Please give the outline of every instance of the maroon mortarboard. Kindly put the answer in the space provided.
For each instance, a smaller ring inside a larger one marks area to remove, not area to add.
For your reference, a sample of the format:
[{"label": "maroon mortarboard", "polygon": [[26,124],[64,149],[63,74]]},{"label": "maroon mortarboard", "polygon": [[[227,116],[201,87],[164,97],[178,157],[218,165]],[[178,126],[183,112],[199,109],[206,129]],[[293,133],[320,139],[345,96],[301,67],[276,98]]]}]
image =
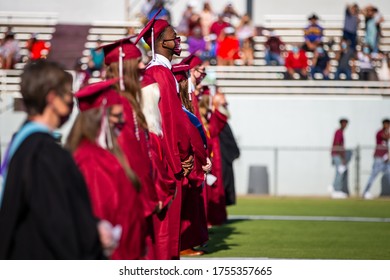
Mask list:
[{"label": "maroon mortarboard", "polygon": [[77,92],[74,96],[77,98],[80,111],[85,111],[94,108],[98,108],[102,106],[107,107],[117,104],[122,104],[121,98],[118,92],[111,88],[112,85],[116,83],[120,79],[112,79],[105,81],[94,83],[86,86]]},{"label": "maroon mortarboard", "polygon": [[123,79],[123,61],[125,60],[134,59],[138,58],[142,56],[141,52],[132,41],[130,40],[136,36],[132,36],[122,39],[110,44],[99,47],[103,48],[104,52],[105,60],[105,65],[109,65],[114,62],[119,62],[119,66],[120,90],[123,91],[125,90]]},{"label": "maroon mortarboard", "polygon": [[172,69],[171,70],[173,73],[177,81],[177,82],[181,83],[180,82],[186,79],[188,79],[188,71],[191,69],[189,65],[185,64],[182,64],[182,61],[181,63],[172,65]]},{"label": "maroon mortarboard", "polygon": [[[138,48],[131,40],[135,36],[131,36],[114,42],[100,47],[98,47],[104,49],[105,63],[107,65],[109,65],[114,62],[119,62],[120,60],[121,55],[123,60],[136,59],[142,56],[141,52]],[[119,49],[122,48],[122,50]]]},{"label": "maroon mortarboard", "polygon": [[149,21],[141,31],[138,36],[134,43],[137,44],[140,39],[143,38],[146,43],[151,47],[153,55],[153,59],[154,57],[154,42],[159,35],[170,25],[166,20],[158,19],[155,18],[159,15],[160,11],[161,13],[162,8],[160,8],[150,21]]},{"label": "maroon mortarboard", "polygon": [[192,69],[196,67],[201,65],[203,62],[199,57],[193,54],[190,54],[188,57],[184,58],[181,62],[182,64],[186,64],[190,66],[190,69]]}]

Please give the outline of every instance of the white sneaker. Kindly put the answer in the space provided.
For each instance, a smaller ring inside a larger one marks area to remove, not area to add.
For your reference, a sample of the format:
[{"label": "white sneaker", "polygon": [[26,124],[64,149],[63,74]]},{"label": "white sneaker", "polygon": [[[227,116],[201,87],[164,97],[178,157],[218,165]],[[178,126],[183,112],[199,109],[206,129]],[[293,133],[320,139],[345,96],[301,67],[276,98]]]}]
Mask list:
[{"label": "white sneaker", "polygon": [[349,196],[347,194],[341,191],[333,191],[331,194],[331,198],[334,199],[345,199]]},{"label": "white sneaker", "polygon": [[366,192],[365,194],[364,192],[363,198],[367,200],[371,200],[375,198],[373,196],[370,192]]},{"label": "white sneaker", "polygon": [[333,191],[334,193],[334,189],[333,184],[332,186],[331,184],[327,186],[327,190],[331,195]]}]

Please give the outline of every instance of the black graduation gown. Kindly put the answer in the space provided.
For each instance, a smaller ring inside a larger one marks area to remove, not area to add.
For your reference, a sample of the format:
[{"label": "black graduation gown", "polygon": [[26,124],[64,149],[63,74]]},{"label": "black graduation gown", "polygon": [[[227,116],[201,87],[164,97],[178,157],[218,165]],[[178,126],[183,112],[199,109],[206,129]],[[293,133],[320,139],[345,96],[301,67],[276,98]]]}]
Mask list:
[{"label": "black graduation gown", "polygon": [[222,169],[223,181],[225,192],[226,205],[234,205],[236,202],[236,197],[234,180],[233,165],[233,161],[240,156],[240,151],[235,140],[231,129],[228,123],[226,123],[219,137],[222,162]]},{"label": "black graduation gown", "polygon": [[34,133],[25,139],[13,156],[9,165],[7,177],[0,214],[0,259],[17,259],[21,260],[30,259],[104,259],[97,231],[97,220],[93,215],[86,186],[83,178],[72,158],[70,153],[61,148],[52,136],[46,133]]}]

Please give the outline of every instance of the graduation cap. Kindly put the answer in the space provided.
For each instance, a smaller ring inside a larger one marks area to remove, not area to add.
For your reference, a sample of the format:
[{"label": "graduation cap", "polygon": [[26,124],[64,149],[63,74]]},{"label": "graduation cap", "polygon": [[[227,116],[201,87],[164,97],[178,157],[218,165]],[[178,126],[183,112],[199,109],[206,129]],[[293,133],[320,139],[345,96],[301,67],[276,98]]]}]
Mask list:
[{"label": "graduation cap", "polygon": [[184,64],[181,62],[182,63],[172,65],[172,69],[171,70],[173,73],[177,81],[177,82],[181,83],[180,82],[188,78],[188,72],[191,68],[190,65]]},{"label": "graduation cap", "polygon": [[160,8],[150,21],[149,21],[141,31],[135,41],[136,45],[140,39],[143,38],[144,40],[149,46],[152,50],[153,58],[154,59],[155,50],[154,49],[154,42],[157,37],[164,31],[166,27],[170,26],[170,24],[165,20],[160,19],[156,19],[156,18],[160,13],[162,10],[162,8]]},{"label": "graduation cap", "polygon": [[190,66],[190,69],[192,69],[198,66],[200,66],[203,62],[199,57],[194,54],[190,54],[188,57],[184,58],[181,62],[182,64],[186,64]]},{"label": "graduation cap", "polygon": [[106,65],[110,65],[110,64],[115,62],[119,62],[119,68],[120,88],[123,92],[124,88],[123,77],[123,60],[135,59],[139,58],[143,55],[136,45],[130,40],[136,36],[131,36],[103,46],[98,47],[97,49],[103,48],[105,58],[104,59]]},{"label": "graduation cap", "polygon": [[80,111],[86,111],[93,108],[98,108],[102,106],[106,108],[110,106],[118,104],[122,104],[121,98],[118,92],[111,88],[112,85],[116,83],[120,79],[116,78],[117,79],[112,79],[105,81],[94,83],[86,86],[77,92],[74,96],[77,98]]},{"label": "graduation cap", "polygon": [[104,51],[104,60],[106,65],[110,65],[110,64],[115,62],[119,62],[121,58],[124,60],[134,59],[138,58],[142,56],[141,52],[135,44],[130,40],[136,36],[132,36],[125,38],[103,46],[100,46],[98,49],[102,48]]}]

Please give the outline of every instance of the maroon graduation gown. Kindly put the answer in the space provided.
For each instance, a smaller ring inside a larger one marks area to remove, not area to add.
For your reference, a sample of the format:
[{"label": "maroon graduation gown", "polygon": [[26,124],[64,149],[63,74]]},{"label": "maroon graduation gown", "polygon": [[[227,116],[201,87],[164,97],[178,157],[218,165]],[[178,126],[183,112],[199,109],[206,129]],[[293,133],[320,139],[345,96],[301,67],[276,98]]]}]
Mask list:
[{"label": "maroon graduation gown", "polygon": [[181,101],[178,95],[176,85],[176,81],[171,71],[167,68],[161,65],[154,65],[146,69],[145,75],[150,75],[158,83],[161,99],[160,97],[159,107],[162,119],[162,127],[163,135],[161,140],[166,159],[169,166],[176,179],[177,192],[175,197],[167,214],[169,221],[169,234],[173,245],[170,249],[170,254],[173,259],[180,259],[180,231],[182,187],[182,181],[183,179],[181,162],[186,159],[193,153],[187,128],[186,118],[188,118],[182,109],[181,105]]},{"label": "maroon graduation gown", "polygon": [[219,136],[227,122],[227,117],[221,113],[217,109],[210,117],[209,127],[210,139],[210,143],[212,154],[212,163],[213,165],[211,173],[217,177],[216,182],[211,186],[207,186],[207,196],[208,202],[207,211],[207,219],[209,225],[220,225],[226,222],[227,216],[225,201],[225,197],[223,181],[222,168],[222,161],[220,147]]},{"label": "maroon graduation gown", "polygon": [[122,225],[122,235],[118,246],[111,256],[112,259],[140,259],[144,256],[145,250],[145,220],[143,214],[143,207],[138,194],[135,188],[129,180],[118,160],[110,152],[87,140],[83,140],[77,149],[74,153],[74,158],[80,170],[84,176],[88,188],[94,214],[101,219],[107,220],[113,225]]},{"label": "maroon graduation gown", "polygon": [[174,258],[171,254],[170,248],[175,245],[175,239],[172,240],[169,230],[169,217],[167,216],[167,212],[176,192],[176,180],[171,170],[168,166],[162,146],[161,138],[154,133],[150,133],[150,142],[152,162],[153,162],[155,172],[154,176],[157,189],[158,200],[163,202],[163,208],[160,213],[154,216],[153,222],[155,231],[156,239],[155,247],[156,249],[156,259],[167,260]]},{"label": "maroon graduation gown", "polygon": [[141,182],[141,198],[144,208],[144,215],[146,219],[148,236],[147,241],[148,250],[147,259],[155,259],[155,254],[153,246],[154,246],[155,238],[152,215],[155,210],[158,203],[158,199],[153,177],[153,166],[151,162],[147,132],[143,129],[135,122],[132,108],[128,100],[124,97],[122,97],[123,103],[123,108],[125,124],[118,138],[118,143],[125,155],[130,166],[138,176]]}]

